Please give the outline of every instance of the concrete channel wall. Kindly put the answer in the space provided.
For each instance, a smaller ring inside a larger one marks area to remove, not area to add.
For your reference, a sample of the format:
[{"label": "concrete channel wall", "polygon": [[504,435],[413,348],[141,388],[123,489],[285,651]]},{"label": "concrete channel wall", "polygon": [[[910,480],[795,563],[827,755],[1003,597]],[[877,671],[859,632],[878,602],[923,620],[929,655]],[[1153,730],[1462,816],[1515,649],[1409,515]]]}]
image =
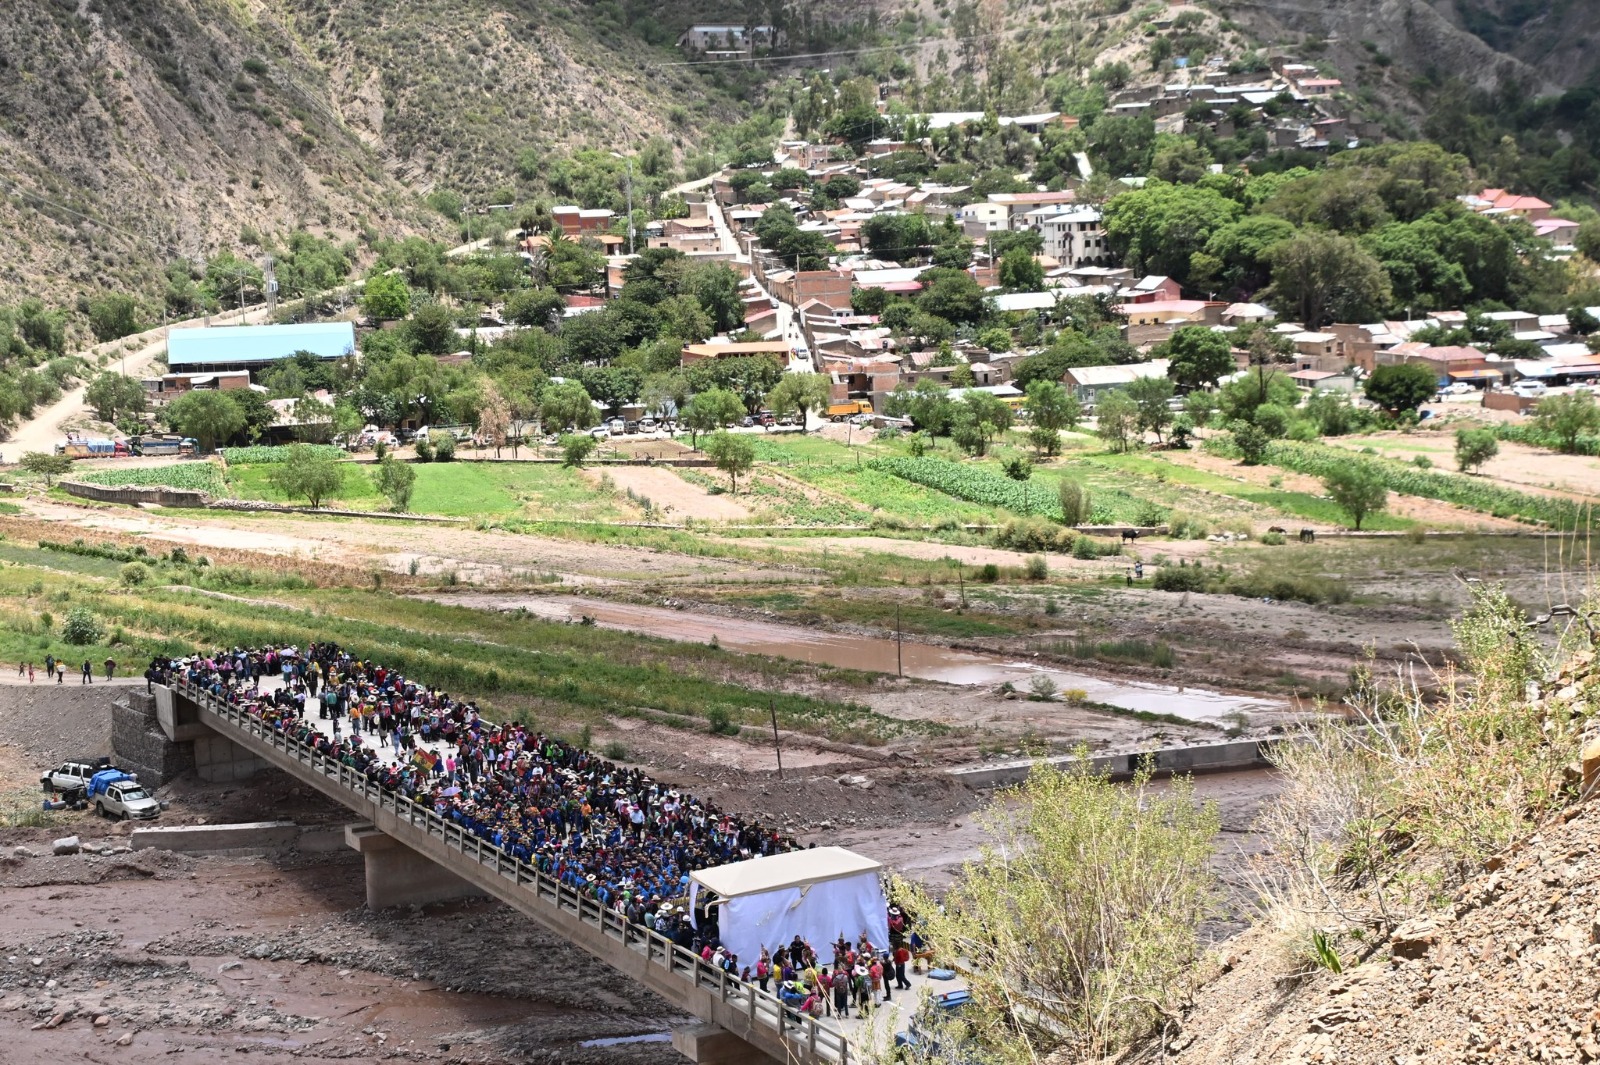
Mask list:
[{"label": "concrete channel wall", "polygon": [[[1156,749],[1148,751],[1094,756],[1087,761],[1092,770],[1109,772],[1113,779],[1131,778],[1147,758],[1155,776],[1261,768],[1270,765],[1266,754],[1273,744],[1282,740],[1240,740],[1221,743]],[[1034,759],[987,765],[960,767],[946,771],[955,779],[975,788],[992,788],[1020,783],[1026,779],[1035,765]],[[1077,764],[1076,756],[1061,756],[1042,760],[1059,767]]]},{"label": "concrete channel wall", "polygon": [[675,1006],[728,1033],[729,1040],[704,1039],[702,1064],[784,1062],[788,1065],[849,1065],[860,1060],[837,1030],[806,1017],[784,1029],[780,1001],[703,963],[699,958],[656,933],[628,924],[621,916],[511,858],[503,852],[409,800],[378,788],[356,771],[322,757],[245,714],[195,689],[170,689],[175,721],[194,720],[238,747],[346,806],[374,828],[425,860],[513,907],[661,996]]},{"label": "concrete channel wall", "polygon": [[211,497],[204,492],[160,486],[123,486],[115,487],[67,480],[61,482],[61,487],[70,495],[106,502],[129,504],[148,504],[178,508],[205,508]]}]

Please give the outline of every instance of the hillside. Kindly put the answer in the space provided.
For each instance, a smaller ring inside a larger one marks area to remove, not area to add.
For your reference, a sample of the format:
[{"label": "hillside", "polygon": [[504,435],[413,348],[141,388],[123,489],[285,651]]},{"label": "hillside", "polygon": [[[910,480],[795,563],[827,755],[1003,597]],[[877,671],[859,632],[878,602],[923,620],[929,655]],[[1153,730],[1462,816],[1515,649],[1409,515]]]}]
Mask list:
[{"label": "hillside", "polygon": [[702,132],[732,116],[732,110],[688,70],[652,69],[653,57],[672,58],[628,31],[613,7],[529,0],[408,0],[403,5],[370,0],[143,0],[137,4],[16,0],[0,23],[0,264],[0,303],[35,294],[63,303],[84,290],[106,287],[150,288],[171,257],[196,257],[304,226],[344,239],[370,227],[385,235],[444,225],[419,198],[437,185],[477,196],[535,186],[543,150],[559,146],[637,147],[652,135],[668,135],[677,149],[699,144]]}]

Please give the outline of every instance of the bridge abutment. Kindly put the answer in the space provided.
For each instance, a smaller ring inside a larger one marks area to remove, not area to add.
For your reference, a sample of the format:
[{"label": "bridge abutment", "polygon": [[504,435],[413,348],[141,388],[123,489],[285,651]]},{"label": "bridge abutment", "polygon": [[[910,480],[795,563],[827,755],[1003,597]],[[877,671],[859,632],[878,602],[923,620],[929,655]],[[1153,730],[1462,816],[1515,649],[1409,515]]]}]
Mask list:
[{"label": "bridge abutment", "polygon": [[417,905],[457,898],[482,895],[482,890],[367,823],[360,823],[345,826],[346,844],[363,855],[368,907],[374,910],[406,905]]},{"label": "bridge abutment", "polygon": [[715,1024],[703,1023],[674,1029],[671,1034],[672,1048],[697,1065],[761,1065],[777,1061],[757,1047]]}]

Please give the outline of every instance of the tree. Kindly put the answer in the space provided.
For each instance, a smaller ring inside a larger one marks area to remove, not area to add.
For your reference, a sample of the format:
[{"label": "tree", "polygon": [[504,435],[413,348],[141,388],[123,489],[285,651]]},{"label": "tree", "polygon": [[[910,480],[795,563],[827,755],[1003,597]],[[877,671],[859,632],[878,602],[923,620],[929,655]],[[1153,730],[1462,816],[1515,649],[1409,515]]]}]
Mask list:
[{"label": "tree", "polygon": [[787,373],[767,395],[766,401],[770,409],[780,414],[798,410],[803,433],[805,431],[809,414],[813,410],[826,409],[831,397],[831,381],[826,375],[811,373]]},{"label": "tree", "polygon": [[1211,393],[1196,391],[1188,394],[1184,399],[1184,413],[1189,416],[1194,428],[1203,428],[1209,425],[1214,414],[1218,408],[1217,397]]},{"label": "tree", "polygon": [[331,438],[334,430],[333,423],[334,407],[311,396],[303,396],[292,403],[291,416],[296,423],[295,434],[297,439],[305,442],[326,444]]},{"label": "tree", "polygon": [[269,481],[288,498],[304,498],[313,509],[319,508],[324,500],[339,494],[344,481],[344,466],[336,459],[307,444],[295,444],[290,446],[286,459],[275,467]]},{"label": "tree", "polygon": [[1044,269],[1032,253],[1021,247],[1013,247],[1000,258],[998,271],[1000,286],[1014,292],[1038,292],[1044,288]]},{"label": "tree", "polygon": [[494,447],[497,459],[506,442],[510,424],[510,406],[492,379],[485,379],[480,389],[478,417],[478,432],[480,445],[487,444]]},{"label": "tree", "polygon": [[1194,991],[1203,943],[1198,928],[1215,907],[1215,877],[1208,867],[1220,821],[1215,804],[1199,804],[1188,780],[1156,790],[1145,767],[1124,785],[1088,768],[1088,757],[1064,771],[1041,763],[1019,789],[991,803],[978,817],[988,841],[937,904],[919,889],[896,881],[892,894],[920,917],[921,933],[944,956],[961,959],[972,997],[959,1016],[963,1055],[982,1061],[1106,1060],[1153,1029]]},{"label": "tree", "polygon": [[1364,392],[1377,406],[1392,413],[1398,413],[1414,411],[1433,396],[1437,389],[1437,378],[1434,370],[1421,363],[1378,366],[1364,384]]},{"label": "tree", "polygon": [[718,468],[730,476],[730,491],[737,492],[737,477],[751,469],[755,460],[755,447],[747,436],[737,435],[724,431],[717,431],[708,440],[705,451]]},{"label": "tree", "polygon": [[1567,316],[1570,331],[1574,334],[1580,336],[1587,336],[1600,330],[1600,320],[1585,307],[1579,306],[1568,309]]},{"label": "tree", "polygon": [[567,302],[555,289],[535,287],[514,292],[505,299],[504,309],[506,320],[518,325],[529,327],[550,327],[553,322],[558,322]]},{"label": "tree", "polygon": [[1242,465],[1259,465],[1264,459],[1272,439],[1263,428],[1250,421],[1237,420],[1230,423],[1229,428],[1235,446],[1240,452]]},{"label": "tree", "polygon": [[1010,427],[1013,421],[1013,412],[1004,402],[987,392],[969,391],[953,407],[951,435],[956,444],[973,456],[985,455],[993,439]]},{"label": "tree", "polygon": [[1154,432],[1159,443],[1173,419],[1173,413],[1169,405],[1174,393],[1173,381],[1163,377],[1144,377],[1131,382],[1123,391],[1136,404],[1139,435]]},{"label": "tree", "polygon": [[1071,478],[1064,477],[1058,484],[1058,497],[1062,512],[1064,525],[1074,527],[1084,524],[1089,521],[1092,514],[1092,501],[1089,491],[1079,482]]},{"label": "tree", "polygon": [[1304,323],[1309,330],[1331,321],[1359,322],[1377,319],[1392,301],[1390,281],[1380,262],[1354,239],[1330,232],[1306,231],[1273,247],[1267,255],[1272,271],[1272,282],[1263,297],[1284,316]]},{"label": "tree", "polygon": [[65,455],[58,455],[42,452],[24,452],[20,459],[20,466],[24,471],[45,477],[47,487],[52,484],[54,478],[64,475],[72,468],[73,460]]},{"label": "tree", "polygon": [[245,425],[245,414],[230,393],[216,390],[203,389],[187,392],[166,406],[164,416],[168,425],[176,432],[195,438],[202,453],[209,452],[241,430]]},{"label": "tree", "polygon": [[545,433],[568,428],[585,429],[594,426],[598,419],[590,396],[581,383],[569,380],[546,387],[540,405],[540,420]]},{"label": "tree", "polygon": [[368,316],[377,321],[390,321],[403,319],[410,313],[412,297],[408,284],[401,275],[384,272],[375,274],[368,279],[363,287],[362,304]]},{"label": "tree", "polygon": [[416,473],[414,466],[397,461],[392,455],[386,455],[377,465],[371,476],[375,489],[389,500],[393,511],[402,512],[408,510],[415,483]]},{"label": "tree", "polygon": [[691,449],[697,448],[698,434],[713,432],[739,420],[745,415],[745,406],[737,395],[725,389],[715,388],[696,394],[680,415],[680,423],[691,432]]},{"label": "tree", "polygon": [[1096,405],[1097,433],[1115,452],[1127,452],[1140,442],[1139,421],[1139,405],[1123,389],[1116,389],[1106,393],[1099,398]]},{"label": "tree", "polygon": [[1036,380],[1028,384],[1024,406],[1034,424],[1029,434],[1030,441],[1041,454],[1052,456],[1060,452],[1060,431],[1075,427],[1081,417],[1081,404],[1076,395],[1067,392],[1065,388],[1055,381]]},{"label": "tree", "polygon": [[596,439],[588,433],[570,433],[560,437],[560,444],[563,455],[563,465],[572,468],[580,468],[597,445]]},{"label": "tree", "polygon": [[1461,429],[1455,433],[1455,458],[1459,470],[1464,473],[1473,473],[1498,454],[1498,439],[1492,429]]},{"label": "tree", "polygon": [[459,347],[461,339],[456,332],[455,319],[449,308],[438,302],[426,302],[414,308],[411,319],[404,326],[418,352],[436,355],[448,354]]},{"label": "tree", "polygon": [[1002,471],[1006,477],[1022,485],[1024,490],[1023,496],[1024,500],[1023,505],[1024,512],[1031,513],[1031,507],[1029,503],[1028,490],[1033,471],[1033,463],[1023,455],[1012,455],[1001,460]]},{"label": "tree", "polygon": [[142,328],[138,320],[139,306],[133,298],[124,294],[110,294],[88,302],[86,307],[91,329],[97,340],[104,342],[115,340],[139,332]]},{"label": "tree", "polygon": [[1175,331],[1169,339],[1152,351],[1152,357],[1169,359],[1168,377],[1186,392],[1206,386],[1214,386],[1222,376],[1232,373],[1236,368],[1229,341],[1226,336],[1207,326],[1186,326]]},{"label": "tree", "polygon": [[1571,393],[1548,396],[1540,400],[1534,414],[1534,421],[1539,430],[1556,438],[1561,452],[1576,453],[1579,436],[1600,431],[1600,407],[1596,407],[1592,396],[1587,393]]},{"label": "tree", "polygon": [[1387,507],[1388,492],[1381,475],[1369,465],[1359,462],[1352,462],[1331,472],[1323,478],[1323,485],[1333,502],[1350,516],[1357,531],[1361,529],[1362,522],[1368,515],[1383,511]]},{"label": "tree", "polygon": [[1198,186],[1181,186],[1152,182],[1144,188],[1112,197],[1104,209],[1104,226],[1111,251],[1138,272],[1169,275],[1182,284],[1189,280],[1192,255],[1205,249],[1213,233],[1237,220],[1243,211],[1240,204],[1211,189]]},{"label": "tree", "polygon": [[979,322],[986,314],[984,292],[974,279],[964,271],[933,267],[918,276],[925,287],[918,301],[919,308],[928,314],[952,323]]},{"label": "tree", "polygon": [[142,413],[146,406],[146,391],[139,380],[116,373],[107,372],[99,375],[90,383],[86,391],[86,400],[100,421],[115,422],[125,415]]}]

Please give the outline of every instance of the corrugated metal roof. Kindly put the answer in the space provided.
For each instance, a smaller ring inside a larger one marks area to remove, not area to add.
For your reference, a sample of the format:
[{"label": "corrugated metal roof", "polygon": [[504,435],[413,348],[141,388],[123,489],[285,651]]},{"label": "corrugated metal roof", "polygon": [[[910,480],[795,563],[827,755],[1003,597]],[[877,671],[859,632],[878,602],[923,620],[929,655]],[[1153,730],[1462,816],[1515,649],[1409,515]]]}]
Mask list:
[{"label": "corrugated metal roof", "polygon": [[326,359],[340,358],[355,353],[354,325],[348,322],[173,329],[169,334],[167,344],[169,366],[185,366],[269,362],[287,358],[300,351],[307,351]]}]

